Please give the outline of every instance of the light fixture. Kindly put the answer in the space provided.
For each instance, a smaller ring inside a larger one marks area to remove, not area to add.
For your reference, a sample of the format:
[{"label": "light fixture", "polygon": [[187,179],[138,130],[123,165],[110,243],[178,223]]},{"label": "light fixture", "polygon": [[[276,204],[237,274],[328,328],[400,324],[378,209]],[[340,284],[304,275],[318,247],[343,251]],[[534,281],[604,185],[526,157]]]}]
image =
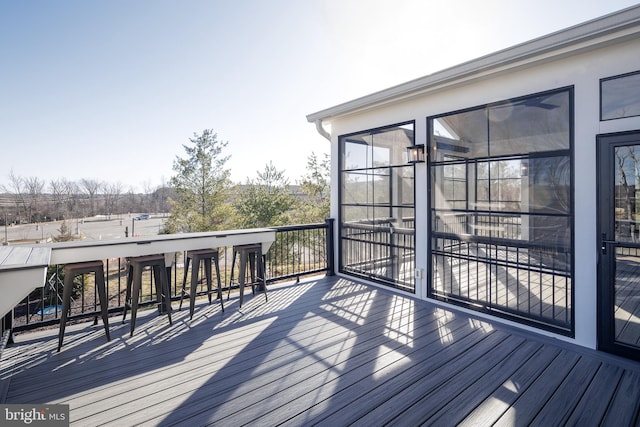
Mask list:
[{"label": "light fixture", "polygon": [[407,147],[407,158],[408,163],[412,164],[421,163],[425,161],[425,148],[423,144],[419,144],[421,145],[416,145]]}]

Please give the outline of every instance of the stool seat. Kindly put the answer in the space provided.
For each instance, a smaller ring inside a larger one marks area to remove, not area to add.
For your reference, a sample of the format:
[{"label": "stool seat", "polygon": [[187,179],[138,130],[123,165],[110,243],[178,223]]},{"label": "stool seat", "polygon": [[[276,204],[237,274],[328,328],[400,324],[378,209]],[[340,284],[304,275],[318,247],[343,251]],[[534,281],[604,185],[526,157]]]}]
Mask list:
[{"label": "stool seat", "polygon": [[262,254],[262,243],[238,245],[233,247],[233,255],[231,271],[231,277],[227,299],[229,299],[230,292],[234,281],[234,268],[237,256],[239,259],[239,273],[238,282],[240,294],[238,306],[242,308],[246,276],[247,260],[249,263],[249,271],[251,279],[252,293],[255,294],[255,285],[258,284],[259,289],[263,290],[265,297],[265,302],[268,302],[266,280],[266,270],[264,257]]},{"label": "stool seat", "polygon": [[73,283],[76,276],[93,273],[95,276],[95,286],[98,292],[101,309],[101,315],[106,333],[107,341],[110,341],[110,335],[108,321],[108,304],[104,274],[104,266],[102,261],[97,260],[78,263],[70,263],[65,265],[64,270],[65,275],[63,285],[63,304],[59,332],[58,352],[60,351],[63,343],[64,333],[71,306],[71,298],[73,290]]},{"label": "stool seat", "polygon": [[[222,310],[224,313],[224,306],[222,298],[222,294],[221,279],[219,265],[219,251],[216,249],[202,249],[187,251],[186,255],[182,289],[179,309],[181,310],[184,296],[189,294],[190,302],[190,318],[193,318],[195,303],[195,299],[197,292],[198,277],[200,269],[200,263],[204,261],[205,271],[205,275],[207,283],[207,294],[210,305],[212,301],[212,261],[215,266],[217,283],[217,297],[219,298]],[[189,266],[192,260],[191,283],[190,291],[187,293],[186,284]]]},{"label": "stool seat", "polygon": [[143,272],[146,267],[152,267],[155,280],[157,300],[160,305],[164,296],[165,309],[170,325],[172,325],[171,312],[171,298],[164,254],[157,254],[129,258],[129,269],[127,279],[127,286],[124,311],[122,322],[126,320],[127,309],[131,307],[131,324],[130,337],[134,334],[138,306],[140,293],[142,285],[142,276]]},{"label": "stool seat", "polygon": [[65,271],[71,271],[78,274],[86,274],[97,271],[97,269],[103,269],[104,265],[103,261],[98,260],[94,261],[88,261],[76,263],[70,263],[65,265]]}]

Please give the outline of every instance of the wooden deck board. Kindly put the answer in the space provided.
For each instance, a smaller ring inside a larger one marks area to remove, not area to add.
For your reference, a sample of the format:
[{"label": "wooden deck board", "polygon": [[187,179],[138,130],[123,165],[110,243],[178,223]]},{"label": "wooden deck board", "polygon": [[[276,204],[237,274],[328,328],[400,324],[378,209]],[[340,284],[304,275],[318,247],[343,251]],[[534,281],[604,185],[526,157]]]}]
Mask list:
[{"label": "wooden deck board", "polygon": [[567,376],[563,382],[557,389],[547,405],[544,406],[533,421],[533,425],[546,426],[553,424],[559,424],[564,425],[572,413],[573,409],[580,400],[590,382],[600,366],[600,362],[589,359],[581,358]]},{"label": "wooden deck board", "polygon": [[486,399],[487,392],[498,390],[513,374],[520,366],[525,366],[532,363],[531,359],[536,352],[541,348],[540,344],[532,342],[524,342],[490,369],[485,371],[482,376],[472,383],[465,387],[460,388],[462,391],[454,398],[452,397],[428,422],[437,424],[458,425],[464,419],[464,415],[471,412]]},{"label": "wooden deck board", "polygon": [[121,324],[121,317],[110,317],[111,342],[106,342],[101,323],[69,325],[62,352],[57,353],[57,329],[17,334],[15,344],[7,347],[0,362],[0,378],[6,388],[5,403],[69,403],[72,425],[311,425],[367,425],[418,423],[493,425],[557,424],[579,422],[580,426],[624,420],[627,426],[638,422],[640,387],[640,364],[565,345],[411,298],[344,279],[322,278],[271,287],[267,304],[261,296],[249,297],[239,312],[236,298],[230,299],[223,314],[217,304],[198,303],[193,321],[189,321],[187,310],[173,312],[173,326],[153,311],[141,312],[134,337],[129,338],[129,323]]},{"label": "wooden deck board", "polygon": [[[395,360],[403,356],[397,352],[404,346],[399,342],[391,342],[373,325],[369,326],[377,338],[374,342],[367,342],[364,335],[358,335],[356,343],[348,345],[343,341],[338,353],[328,359],[333,363],[327,364],[317,364],[301,372],[290,369],[287,376],[256,391],[257,396],[267,396],[260,400],[260,404],[232,412],[235,408],[217,411],[216,417],[212,418],[206,414],[211,405],[210,401],[204,402],[204,407],[198,407],[200,416],[192,419],[196,424],[221,420],[232,425],[242,424],[247,419],[261,418],[262,425],[271,425],[270,416],[263,417],[263,414],[277,411],[277,419],[296,415],[299,408],[308,409],[311,401],[317,406],[323,399],[332,397],[338,390],[333,383],[338,382],[342,385],[364,377],[373,370],[372,363],[385,365],[395,363]],[[436,330],[429,332],[428,328],[435,323],[435,319],[424,318],[425,334],[414,340],[414,347],[420,346],[422,342],[431,343],[438,339]],[[379,350],[385,343],[386,347],[383,352]],[[312,358],[318,358],[315,353]],[[382,342],[378,342],[381,337]]]},{"label": "wooden deck board", "polygon": [[[482,354],[505,338],[499,334],[484,335],[461,329],[452,329],[451,333],[456,335],[456,339],[436,351],[427,349],[428,357],[423,356],[417,361],[406,366],[402,372],[397,372],[390,366],[385,367],[385,371],[378,373],[378,377],[386,373],[385,380],[369,384],[370,378],[363,379],[364,392],[354,393],[350,390],[335,394],[336,407],[330,414],[315,408],[299,418],[329,425],[341,425],[353,423],[360,425],[370,425],[392,419],[412,404],[412,400],[420,396],[416,393],[404,393],[408,390],[417,387],[416,383],[423,377],[431,382],[425,388],[437,387],[458,371],[471,364]],[[450,368],[438,371],[449,364]],[[475,351],[468,351],[473,347]]]},{"label": "wooden deck board", "polygon": [[558,357],[553,360],[530,387],[516,400],[495,424],[497,426],[514,426],[514,420],[518,420],[518,425],[529,425],[547,403],[566,376],[577,362],[580,356],[564,350]]},{"label": "wooden deck board", "polygon": [[524,340],[519,337],[509,336],[496,345],[491,347],[488,352],[484,354],[447,381],[434,389],[418,386],[423,390],[421,398],[407,410],[391,421],[397,425],[419,425],[427,422],[441,410],[443,410],[462,393],[470,387],[481,377],[497,365],[502,363],[515,351],[520,347]]},{"label": "wooden deck board", "polygon": [[640,424],[640,410],[639,406],[640,398],[640,373],[636,371],[632,372],[625,372],[622,379],[617,388],[615,394],[601,425],[608,426],[637,425]]},{"label": "wooden deck board", "polygon": [[466,413],[465,418],[459,421],[459,426],[486,425],[493,425],[509,408],[517,399],[522,391],[527,389],[537,378],[540,374],[558,355],[560,350],[555,348],[541,347],[532,356],[527,362],[523,364],[505,380],[492,393],[488,390],[483,393],[478,393],[476,401],[481,400],[472,411]]},{"label": "wooden deck board", "polygon": [[608,365],[602,365],[589,385],[585,393],[567,421],[567,425],[574,425],[579,426],[591,423],[598,422],[603,419],[608,407],[610,401],[606,399],[601,399],[600,396],[613,396],[624,371],[619,367]]},{"label": "wooden deck board", "polygon": [[[225,405],[226,410],[218,410],[216,415],[220,417],[231,416],[236,406],[226,404],[236,398],[227,396],[218,384],[228,377],[250,375],[253,380],[241,386],[238,390],[234,390],[235,394],[241,397],[245,394],[253,393],[258,396],[270,395],[291,387],[297,383],[304,381],[308,381],[316,376],[322,376],[322,382],[327,381],[327,372],[349,359],[357,359],[362,351],[367,359],[376,357],[368,352],[375,351],[385,342],[386,338],[373,330],[369,330],[357,335],[352,331],[345,329],[341,334],[330,332],[327,342],[322,342],[318,345],[308,344],[302,347],[292,344],[290,356],[285,360],[275,360],[275,351],[265,355],[260,360],[244,361],[233,372],[230,365],[226,367],[227,372],[222,372],[223,376],[219,375],[199,390],[203,391],[202,396],[192,399],[188,404],[190,410],[184,412],[194,417],[191,421],[197,421],[197,415],[202,414],[208,419],[207,411],[213,406]],[[304,384],[296,389],[296,393],[302,393]],[[319,359],[329,361],[330,363],[316,363]],[[356,338],[360,341],[354,346],[352,341]],[[237,406],[241,409],[245,406],[241,403]],[[259,409],[264,410],[266,406],[262,404]],[[305,384],[314,384],[309,381]],[[168,409],[162,408],[163,412]]]},{"label": "wooden deck board", "polygon": [[[439,337],[439,333],[434,333],[434,339],[429,338],[429,342],[422,346],[417,341],[411,352],[400,358],[396,349],[392,349],[381,357],[371,360],[355,369],[342,375],[333,393],[324,395],[312,408],[305,409],[305,404],[304,400],[299,400],[295,410],[296,418],[291,419],[291,424],[306,423],[315,423],[343,425],[355,419],[358,408],[371,408],[374,400],[384,400],[385,396],[389,397],[388,390],[392,388],[399,389],[405,389],[414,379],[428,372],[433,374],[438,366],[451,359],[456,354],[450,347],[441,343]],[[460,345],[473,345],[484,337],[470,335],[470,339],[459,340]],[[421,354],[427,354],[431,355],[429,363],[415,364],[411,360],[421,360]],[[332,419],[325,419],[329,413]],[[336,411],[340,406],[342,411]],[[272,421],[272,417],[265,420]],[[366,403],[360,400],[365,399]]]}]

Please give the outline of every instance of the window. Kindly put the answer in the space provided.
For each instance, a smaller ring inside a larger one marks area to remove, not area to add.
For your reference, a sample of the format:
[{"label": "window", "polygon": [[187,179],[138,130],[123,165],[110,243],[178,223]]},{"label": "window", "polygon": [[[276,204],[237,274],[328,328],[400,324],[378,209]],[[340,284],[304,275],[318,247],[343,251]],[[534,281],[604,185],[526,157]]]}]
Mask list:
[{"label": "window", "polygon": [[431,296],[568,335],[573,333],[572,286],[573,219],[571,158],[572,154],[572,89],[562,89],[429,118],[429,160],[431,193],[430,206],[431,240],[431,282],[429,292]]},{"label": "window", "polygon": [[640,71],[632,73],[608,78],[600,80],[601,92],[601,120],[608,120],[636,116],[640,116]]},{"label": "window", "polygon": [[340,240],[340,271],[379,282],[389,286],[413,292],[415,288],[413,271],[415,267],[414,240],[414,166],[407,163],[406,147],[414,145],[414,122],[340,136]]}]

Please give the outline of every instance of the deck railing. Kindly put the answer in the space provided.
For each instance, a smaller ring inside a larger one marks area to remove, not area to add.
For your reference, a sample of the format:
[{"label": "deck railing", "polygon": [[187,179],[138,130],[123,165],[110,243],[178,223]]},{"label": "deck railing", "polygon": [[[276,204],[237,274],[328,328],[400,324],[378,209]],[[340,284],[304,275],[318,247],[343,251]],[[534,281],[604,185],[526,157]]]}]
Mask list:
[{"label": "deck railing", "polygon": [[415,293],[415,281],[414,277],[415,263],[415,233],[413,228],[413,219],[401,222],[401,226],[397,226],[388,218],[374,221],[342,223],[341,227],[342,271],[357,276],[383,283],[388,286]]},{"label": "deck railing", "polygon": [[[276,238],[265,257],[268,283],[296,279],[306,275],[325,273],[331,276],[334,272],[333,261],[333,219],[328,219],[323,223],[289,226],[273,227],[276,231]],[[35,290],[13,309],[13,331],[32,329],[57,323],[61,315],[62,277],[63,265],[49,266],[46,283],[40,288]],[[127,265],[125,258],[105,259],[105,279],[110,313],[121,312],[125,304]],[[74,284],[74,292],[70,319],[98,316],[99,304],[92,275],[85,275],[80,277]],[[175,253],[172,267],[168,268],[173,300],[180,299],[183,281],[185,253]],[[220,248],[220,276],[225,298],[227,290],[237,288],[237,284],[231,284],[233,247]],[[153,275],[150,271],[145,273],[141,296],[141,304],[157,304]],[[202,282],[197,290],[201,294],[205,294],[206,286]],[[234,277],[238,277],[238,266],[235,265]]]}]

